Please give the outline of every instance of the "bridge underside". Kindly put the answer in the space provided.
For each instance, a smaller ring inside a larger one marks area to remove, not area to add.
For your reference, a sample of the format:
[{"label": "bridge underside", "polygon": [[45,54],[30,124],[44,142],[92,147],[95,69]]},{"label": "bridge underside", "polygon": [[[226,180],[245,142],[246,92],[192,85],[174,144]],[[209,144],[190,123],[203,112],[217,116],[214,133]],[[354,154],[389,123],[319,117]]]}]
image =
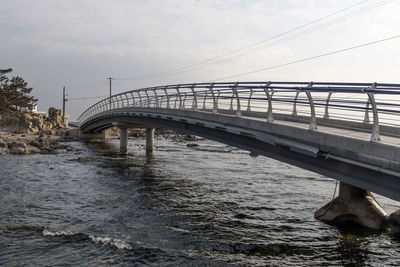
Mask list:
[{"label": "bridge underside", "polygon": [[[351,185],[400,201],[400,179],[394,171],[386,171],[381,168],[365,163],[361,163],[351,159],[338,155],[334,155],[327,151],[322,151],[321,147],[317,148],[310,146],[308,142],[300,144],[291,139],[284,140],[284,137],[271,135],[271,133],[265,133],[243,128],[237,126],[233,127],[227,124],[203,119],[198,117],[192,118],[154,112],[148,112],[103,114],[81,126],[81,130],[86,133],[97,133],[116,125],[123,125],[134,128],[151,128],[156,127],[177,130],[184,133],[199,136],[243,149],[317,173],[321,174]],[[244,119],[234,118],[229,119],[240,120]]]}]

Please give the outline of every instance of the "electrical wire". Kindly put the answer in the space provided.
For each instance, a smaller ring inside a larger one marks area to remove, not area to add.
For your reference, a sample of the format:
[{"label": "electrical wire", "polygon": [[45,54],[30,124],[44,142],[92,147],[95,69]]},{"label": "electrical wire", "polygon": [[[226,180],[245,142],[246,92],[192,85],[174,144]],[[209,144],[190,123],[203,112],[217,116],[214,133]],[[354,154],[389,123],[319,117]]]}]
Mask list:
[{"label": "electrical wire", "polygon": [[[364,0],[362,1],[347,7],[339,10],[317,19],[302,25],[298,26],[286,31],[272,36],[255,43],[246,46],[236,50],[211,58],[181,67],[177,68],[167,71],[151,74],[139,76],[131,78],[114,78],[117,80],[139,80],[159,78],[184,72],[192,70],[197,69],[199,65],[211,64],[223,58],[234,55],[259,45],[266,42],[271,41],[283,36],[321,21],[323,20],[341,13],[372,0]],[[369,7],[365,7],[359,10],[362,10]],[[386,0],[377,3],[385,2]]]},{"label": "electrical wire", "polygon": [[106,96],[100,96],[84,97],[69,98],[67,99],[68,101],[79,100],[93,99],[104,98],[108,96],[109,95],[104,95]]},{"label": "electrical wire", "polygon": [[[365,13],[394,1],[395,0],[384,0],[379,2],[363,8],[355,11],[350,14],[345,15],[320,25],[317,25],[309,29],[307,29],[301,32],[290,35],[284,39],[275,41],[270,45],[275,45],[279,44],[295,39],[297,39],[314,32],[320,30],[348,19]],[[183,73],[195,70],[200,68],[204,68],[205,64],[193,67],[172,73],[144,78],[141,78],[140,80],[164,78],[169,76]],[[219,64],[232,59],[230,58],[225,58],[221,59],[217,59],[210,62],[206,65],[213,64]],[[244,55],[250,51],[241,51],[236,53],[235,57],[240,57]],[[259,50],[264,47],[257,47],[259,48],[252,47]],[[233,57],[233,55],[230,56]]]},{"label": "electrical wire", "polygon": [[282,40],[276,41],[278,42],[273,43],[274,45],[285,42],[302,37],[306,35],[322,29],[332,25],[343,21],[348,19],[368,12],[394,1],[395,0],[383,0],[381,1],[354,11],[352,13],[344,15],[329,21],[323,24],[318,25],[313,27],[313,28],[305,30],[301,32],[297,33]]},{"label": "electrical wire", "polygon": [[297,60],[285,63],[259,69],[242,73],[234,75],[218,78],[212,80],[208,82],[214,82],[223,80],[242,76],[260,72],[274,69],[282,67],[299,63],[312,60],[315,59],[345,52],[372,45],[384,42],[395,39],[400,38],[400,35],[396,35],[388,38],[382,39],[375,41],[358,45],[326,53],[315,56],[310,57]]}]

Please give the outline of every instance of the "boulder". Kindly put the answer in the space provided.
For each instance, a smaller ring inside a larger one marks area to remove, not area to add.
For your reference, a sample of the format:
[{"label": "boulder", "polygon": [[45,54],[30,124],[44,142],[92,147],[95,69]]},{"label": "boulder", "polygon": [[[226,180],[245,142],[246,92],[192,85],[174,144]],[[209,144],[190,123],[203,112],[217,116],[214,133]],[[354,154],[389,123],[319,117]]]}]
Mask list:
[{"label": "boulder", "polygon": [[30,154],[39,152],[39,149],[35,147],[29,146],[26,142],[19,140],[15,140],[17,141],[13,141],[8,145],[9,147],[9,153],[12,154]]},{"label": "boulder", "polygon": [[390,227],[392,233],[398,235],[400,234],[400,210],[397,210],[390,215],[388,220]]},{"label": "boulder", "polygon": [[53,108],[55,107],[50,107],[48,111],[48,119],[51,123],[53,128],[54,127],[65,127],[65,124],[62,117],[61,110],[59,109]]},{"label": "boulder", "polygon": [[0,138],[0,148],[3,149],[7,148],[8,147],[6,142]]}]

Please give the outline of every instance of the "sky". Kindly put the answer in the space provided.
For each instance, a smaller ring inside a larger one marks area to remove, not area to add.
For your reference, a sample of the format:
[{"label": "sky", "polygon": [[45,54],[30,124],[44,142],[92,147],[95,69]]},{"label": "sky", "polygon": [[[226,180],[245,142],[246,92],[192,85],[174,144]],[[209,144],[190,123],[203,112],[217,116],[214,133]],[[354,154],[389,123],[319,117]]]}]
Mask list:
[{"label": "sky", "polygon": [[[113,94],[133,89],[159,85],[213,81],[242,73],[273,66],[395,36],[400,34],[400,0],[200,0],[0,0],[0,68],[13,68],[13,75],[22,76],[33,89],[32,94],[39,99],[38,110],[45,111],[52,106],[62,108],[62,89],[65,85],[68,96],[66,111],[74,120],[88,107],[102,98],[76,99],[90,97],[106,97],[109,91],[107,77],[120,78],[113,80]],[[337,54],[252,74],[225,79],[229,81],[327,81],[358,82],[385,82],[400,83],[400,38]],[[171,75],[148,76],[180,68],[220,56],[268,39],[275,36],[280,36],[233,55]],[[147,79],[136,79],[146,75]]]}]

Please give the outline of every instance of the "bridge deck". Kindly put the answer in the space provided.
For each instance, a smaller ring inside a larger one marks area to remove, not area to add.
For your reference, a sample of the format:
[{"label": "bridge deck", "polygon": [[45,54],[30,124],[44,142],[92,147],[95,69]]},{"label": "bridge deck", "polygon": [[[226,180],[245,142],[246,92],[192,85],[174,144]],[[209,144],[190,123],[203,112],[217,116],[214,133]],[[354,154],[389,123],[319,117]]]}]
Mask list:
[{"label": "bridge deck", "polygon": [[[325,133],[333,134],[339,136],[353,138],[366,141],[370,140],[371,135],[370,131],[367,131],[363,129],[348,129],[338,128],[326,126],[322,126],[318,125],[318,131]],[[380,143],[388,145],[400,147],[400,137],[391,136],[383,134],[380,134],[381,139]],[[283,125],[301,128],[302,129],[308,129],[310,124],[306,123],[289,121],[281,120],[274,120],[273,123]],[[243,116],[243,118],[260,121],[265,121],[265,119],[251,117],[247,116]]]}]

